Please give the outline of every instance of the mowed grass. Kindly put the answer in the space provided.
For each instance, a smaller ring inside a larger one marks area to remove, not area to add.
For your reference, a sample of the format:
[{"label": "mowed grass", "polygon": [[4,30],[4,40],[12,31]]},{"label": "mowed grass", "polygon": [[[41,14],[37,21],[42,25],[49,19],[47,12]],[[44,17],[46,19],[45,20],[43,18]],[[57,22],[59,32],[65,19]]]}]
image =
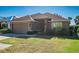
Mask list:
[{"label": "mowed grass", "polygon": [[18,53],[16,52],[21,53],[25,53],[26,52],[31,53],[35,52],[33,53],[57,53],[61,52],[59,53],[70,52],[79,52],[79,40],[78,39],[74,39],[62,38],[54,37],[49,39],[41,38],[36,38],[30,37],[32,38],[12,38],[4,40],[0,40],[0,43],[10,44],[14,45],[10,47],[3,50],[0,50],[0,52],[8,53],[12,52],[13,53]]}]

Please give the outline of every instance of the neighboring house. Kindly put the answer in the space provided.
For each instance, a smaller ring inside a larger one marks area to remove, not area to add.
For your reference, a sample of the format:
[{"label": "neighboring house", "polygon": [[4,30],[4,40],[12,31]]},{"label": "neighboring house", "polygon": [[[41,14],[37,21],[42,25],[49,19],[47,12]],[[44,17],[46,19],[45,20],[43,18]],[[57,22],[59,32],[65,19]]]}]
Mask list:
[{"label": "neighboring house", "polygon": [[13,19],[15,16],[10,16],[8,17],[7,18],[7,24],[8,24],[7,28],[10,29],[11,29],[11,23],[10,23]]},{"label": "neighboring house", "polygon": [[1,27],[6,28],[7,28],[8,24],[7,23],[7,18],[5,17],[0,17],[0,28],[3,28]]},{"label": "neighboring house", "polygon": [[10,27],[10,23],[14,16],[5,17],[1,17],[0,15],[0,28],[6,28],[10,29],[11,25]]},{"label": "neighboring house", "polygon": [[38,13],[40,14],[37,14],[29,15],[18,18],[13,19],[11,23],[11,26],[13,33],[24,33],[24,34],[28,32],[28,31],[32,31],[45,32],[52,30],[55,28],[57,28],[57,30],[61,28],[65,28],[67,31],[69,28],[70,21],[66,19],[59,15],[47,13],[43,14]]}]

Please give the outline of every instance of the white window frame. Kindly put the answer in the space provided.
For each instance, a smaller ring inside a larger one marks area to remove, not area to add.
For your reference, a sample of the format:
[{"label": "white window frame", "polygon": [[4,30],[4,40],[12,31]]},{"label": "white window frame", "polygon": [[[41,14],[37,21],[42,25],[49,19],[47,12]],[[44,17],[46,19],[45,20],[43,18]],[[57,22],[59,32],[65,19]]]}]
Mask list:
[{"label": "white window frame", "polygon": [[62,22],[52,22],[51,27],[54,28],[62,27]]}]

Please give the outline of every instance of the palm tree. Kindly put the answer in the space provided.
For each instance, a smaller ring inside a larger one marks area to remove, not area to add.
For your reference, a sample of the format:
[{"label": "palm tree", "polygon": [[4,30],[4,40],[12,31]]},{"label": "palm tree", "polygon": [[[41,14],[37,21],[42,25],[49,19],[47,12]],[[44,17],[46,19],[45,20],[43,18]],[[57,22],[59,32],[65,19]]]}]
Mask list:
[{"label": "palm tree", "polygon": [[76,19],[79,20],[79,16],[76,16]]},{"label": "palm tree", "polygon": [[68,17],[68,20],[72,20],[72,17]]},{"label": "palm tree", "polygon": [[75,18],[75,22],[78,26],[79,22],[79,16],[76,16]]}]

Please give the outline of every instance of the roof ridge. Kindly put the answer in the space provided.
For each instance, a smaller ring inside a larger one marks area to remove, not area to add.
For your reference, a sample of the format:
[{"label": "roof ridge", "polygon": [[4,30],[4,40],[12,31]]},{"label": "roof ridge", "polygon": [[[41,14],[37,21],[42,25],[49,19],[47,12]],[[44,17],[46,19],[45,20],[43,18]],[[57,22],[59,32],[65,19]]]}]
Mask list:
[{"label": "roof ridge", "polygon": [[35,21],[30,15],[29,16],[32,21]]}]

